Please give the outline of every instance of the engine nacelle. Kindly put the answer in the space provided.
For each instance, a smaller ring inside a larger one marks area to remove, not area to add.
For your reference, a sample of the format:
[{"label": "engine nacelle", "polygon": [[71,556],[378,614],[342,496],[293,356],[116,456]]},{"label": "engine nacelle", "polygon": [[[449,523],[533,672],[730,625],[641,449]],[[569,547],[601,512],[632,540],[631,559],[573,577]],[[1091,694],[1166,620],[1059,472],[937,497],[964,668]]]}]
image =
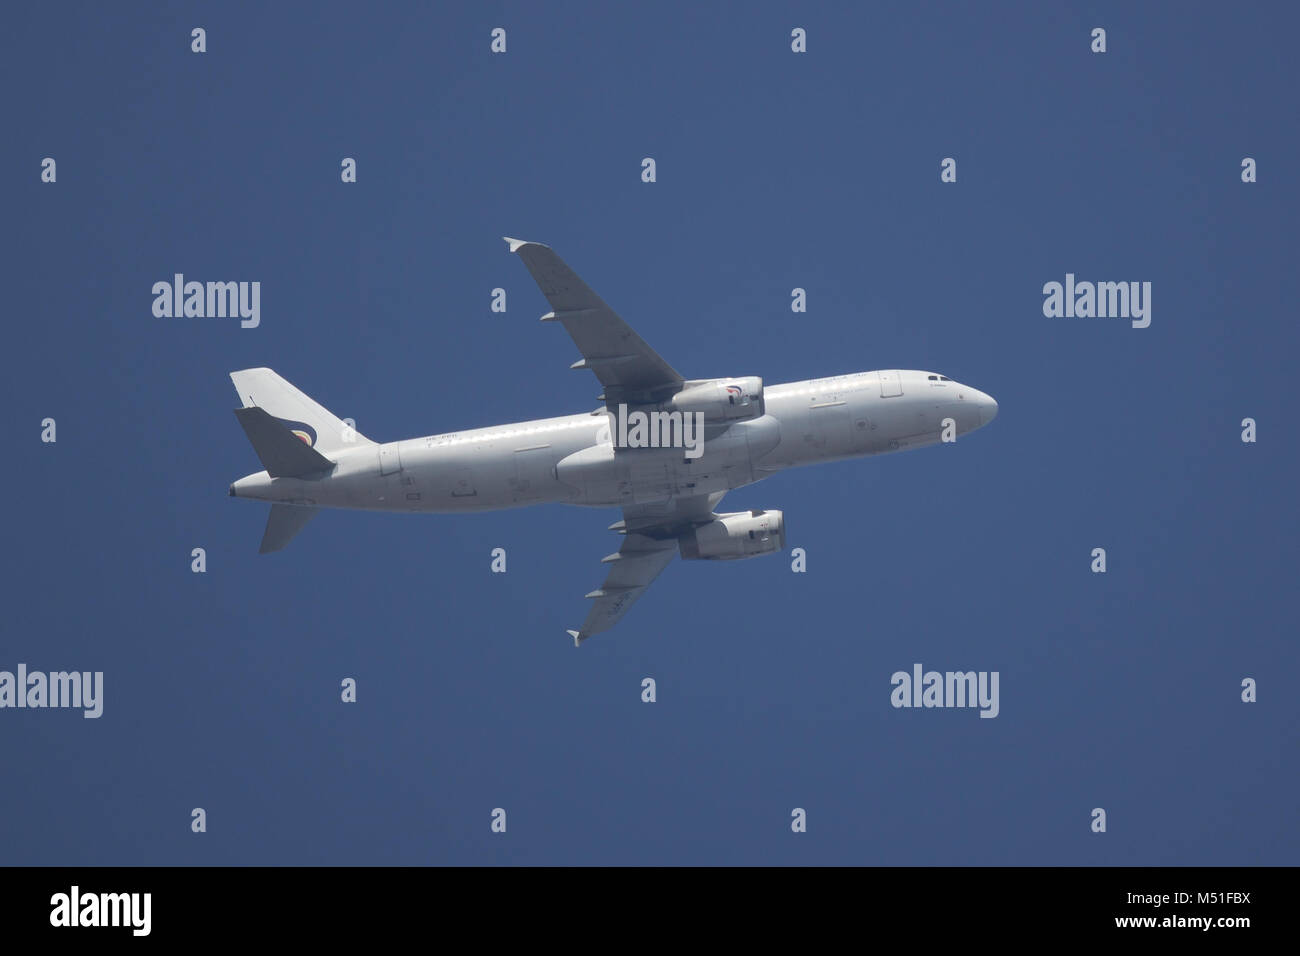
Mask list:
[{"label": "engine nacelle", "polygon": [[751,419],[764,415],[763,384],[761,377],[752,376],[741,378],[688,382],[683,389],[662,404],[665,410],[689,413],[703,412],[706,422],[722,422]]},{"label": "engine nacelle", "polygon": [[735,560],[781,551],[785,545],[783,513],[777,510],[755,511],[723,514],[679,537],[679,549],[683,559]]}]

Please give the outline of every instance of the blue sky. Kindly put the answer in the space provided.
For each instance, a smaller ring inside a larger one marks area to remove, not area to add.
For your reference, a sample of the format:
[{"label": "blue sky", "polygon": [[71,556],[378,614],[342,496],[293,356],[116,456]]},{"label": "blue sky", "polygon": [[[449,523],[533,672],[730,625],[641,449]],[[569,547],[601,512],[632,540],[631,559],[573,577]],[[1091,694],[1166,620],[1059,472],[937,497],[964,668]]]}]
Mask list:
[{"label": "blue sky", "polygon": [[[1294,280],[1297,245],[1295,9],[1281,4],[933,4],[379,5],[25,5],[3,41],[9,367],[4,384],[7,524],[0,668],[103,670],[105,714],[0,710],[0,860],[18,864],[1294,864],[1298,861],[1295,591]],[[728,496],[728,508],[781,508],[809,572],[792,574],[788,555],[727,564],[675,562],[617,630],[572,648],[617,512],[551,506],[465,517],[324,513],[282,554],[257,556],[266,507],[226,497],[227,483],[258,468],[236,419],[229,370],[267,364],[377,441],[591,409],[599,389],[561,328],[535,321],[548,308],[500,235],[548,242],[685,376],[756,375],[772,383],[875,368],[933,368],[998,398],[998,421],[956,445],[789,472]],[[175,274],[262,282],[262,323],[154,318],[150,288]],[[998,670],[1001,712],[892,709],[890,675],[917,662],[938,670]],[[1041,288],[1065,277],[1152,282],[1152,323],[1043,317]],[[508,574],[488,573],[492,548],[508,549]],[[1092,548],[1107,548],[1108,573],[1089,573]],[[340,183],[342,157],[357,158],[358,183]],[[357,704],[338,701],[343,677],[358,680]],[[807,29],[808,53],[790,52],[791,28]],[[958,182],[939,183],[942,158],[957,159]],[[191,548],[207,549],[207,573],[190,573]],[[207,53],[190,53],[192,27],[207,29]],[[1258,703],[1240,702],[1242,678],[1258,680]],[[1108,30],[1105,55],[1088,50],[1094,26]],[[790,311],[791,288],[807,289],[808,313]],[[507,30],[507,53],[489,53],[492,28]],[[1258,160],[1258,183],[1240,182],[1244,156]],[[1258,420],[1258,443],[1239,440],[1244,416]],[[1090,832],[1091,808],[1107,809],[1107,833]],[[492,288],[507,289],[508,312],[489,311]],[[191,808],[207,810],[208,832],[190,832]],[[793,807],[807,809],[808,832],[790,832]],[[494,807],[507,809],[507,833],[489,832]],[[57,159],[57,183],[39,182],[45,156]],[[57,420],[57,443],[39,441],[44,417]],[[658,182],[640,182],[645,156],[656,158]],[[657,680],[657,703],[640,702],[645,676]]]}]

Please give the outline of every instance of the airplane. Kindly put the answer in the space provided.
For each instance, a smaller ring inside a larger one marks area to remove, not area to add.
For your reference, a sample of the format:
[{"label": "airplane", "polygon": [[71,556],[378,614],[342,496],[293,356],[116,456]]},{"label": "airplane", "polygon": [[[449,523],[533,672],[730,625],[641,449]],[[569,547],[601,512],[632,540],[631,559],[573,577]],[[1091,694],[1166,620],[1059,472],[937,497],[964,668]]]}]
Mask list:
[{"label": "airplane", "polygon": [[594,602],[580,629],[567,631],[577,645],[615,625],[678,553],[686,560],[739,560],[784,550],[784,515],[777,509],[716,513],[723,495],[788,468],[908,450],[953,440],[991,422],[999,410],[993,397],[938,373],[912,370],[877,370],[767,386],[756,376],[687,380],[664,360],[547,245],[507,238],[552,308],[541,321],[561,323],[582,356],[570,368],[592,370],[602,385],[601,405],[590,412],[382,443],[364,437],[267,367],[230,373],[243,406],[234,412],[265,469],[230,484],[229,496],[272,502],[260,553],[282,549],[323,508],[442,513],[489,511],[553,502],[622,509],[622,519],[609,526],[623,536],[619,549],[601,560],[610,566],[604,583],[586,596]]}]

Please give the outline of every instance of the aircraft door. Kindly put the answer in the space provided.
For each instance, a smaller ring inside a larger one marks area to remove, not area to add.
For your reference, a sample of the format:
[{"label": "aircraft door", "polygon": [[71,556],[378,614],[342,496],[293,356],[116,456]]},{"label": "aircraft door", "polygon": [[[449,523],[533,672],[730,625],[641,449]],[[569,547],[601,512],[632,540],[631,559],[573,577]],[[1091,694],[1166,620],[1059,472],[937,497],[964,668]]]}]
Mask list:
[{"label": "aircraft door", "polygon": [[385,476],[402,470],[399,442],[390,442],[379,446],[379,454],[380,476]]},{"label": "aircraft door", "polygon": [[546,489],[553,481],[554,453],[551,446],[547,445],[515,450],[513,455],[515,472],[512,482],[516,499],[533,499],[541,497]]},{"label": "aircraft door", "polygon": [[472,470],[468,467],[457,467],[451,472],[450,479],[451,484],[450,497],[457,498],[476,497],[478,493],[475,479]]},{"label": "aircraft door", "polygon": [[849,405],[844,396],[835,394],[817,397],[808,410],[808,422],[806,438],[808,444],[822,454],[837,455],[847,453],[853,439]]}]

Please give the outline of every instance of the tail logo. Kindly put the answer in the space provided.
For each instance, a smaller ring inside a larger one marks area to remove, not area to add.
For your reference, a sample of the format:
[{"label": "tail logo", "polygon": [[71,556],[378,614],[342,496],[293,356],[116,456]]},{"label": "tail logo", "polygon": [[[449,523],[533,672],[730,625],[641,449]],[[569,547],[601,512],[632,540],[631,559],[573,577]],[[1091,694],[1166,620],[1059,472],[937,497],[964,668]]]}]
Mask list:
[{"label": "tail logo", "polygon": [[277,419],[280,423],[284,425],[298,438],[310,447],[314,447],[317,438],[317,434],[315,430],[311,425],[301,422],[283,419]]}]

